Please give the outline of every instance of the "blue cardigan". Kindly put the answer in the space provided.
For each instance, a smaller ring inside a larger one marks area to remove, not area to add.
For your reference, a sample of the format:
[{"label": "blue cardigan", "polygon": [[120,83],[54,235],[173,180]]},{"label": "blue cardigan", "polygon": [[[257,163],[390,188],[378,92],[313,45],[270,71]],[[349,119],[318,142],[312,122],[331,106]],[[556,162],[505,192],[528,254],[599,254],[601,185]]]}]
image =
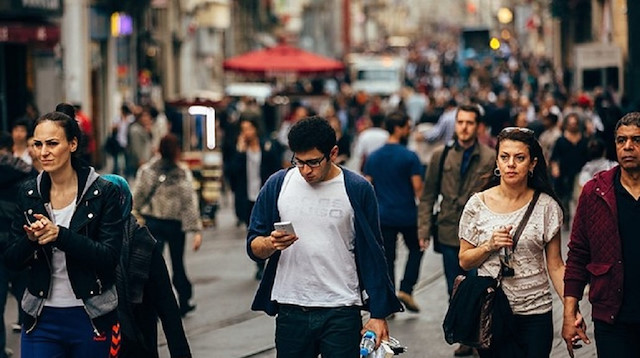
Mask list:
[{"label": "blue cardigan", "polygon": [[[395,293],[394,286],[388,275],[379,221],[378,206],[374,191],[370,183],[359,175],[341,167],[344,174],[346,191],[355,214],[355,256],[358,275],[361,290],[366,291],[366,295],[361,295],[365,304],[364,308],[370,312],[372,318],[385,318],[391,314],[404,310]],[[254,255],[251,249],[251,243],[257,236],[267,236],[274,230],[273,223],[281,221],[277,206],[278,197],[286,174],[289,169],[282,169],[269,178],[260,192],[252,212],[247,238],[247,253],[255,261],[264,261]],[[269,259],[261,282],[252,305],[252,310],[263,311],[272,316],[278,313],[278,303],[271,300],[271,294],[281,251],[276,251]]]}]

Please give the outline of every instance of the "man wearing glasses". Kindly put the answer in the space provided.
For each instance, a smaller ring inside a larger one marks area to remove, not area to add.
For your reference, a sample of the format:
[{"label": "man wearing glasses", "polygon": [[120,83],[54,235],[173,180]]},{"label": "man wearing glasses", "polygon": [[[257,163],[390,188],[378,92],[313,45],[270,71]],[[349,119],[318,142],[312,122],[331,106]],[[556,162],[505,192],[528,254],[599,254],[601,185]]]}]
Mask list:
[{"label": "man wearing glasses", "polygon": [[640,269],[640,243],[638,236],[637,222],[640,215],[640,112],[632,112],[621,118],[615,127],[615,145],[619,165],[609,170],[598,173],[586,183],[581,193],[576,210],[571,233],[564,277],[564,318],[562,334],[571,358],[574,349],[580,347],[580,340],[589,343],[578,305],[586,285],[590,283],[589,298],[591,303],[597,353],[598,357],[638,357],[637,343],[640,338],[640,279],[638,273]]},{"label": "man wearing glasses", "polygon": [[[261,310],[270,315],[276,315],[276,348],[278,358],[314,358],[318,355],[336,357],[358,357],[361,334],[367,329],[376,333],[377,343],[388,338],[387,316],[402,310],[387,272],[380,229],[377,202],[371,185],[362,177],[333,163],[338,154],[335,132],[324,118],[311,117],[302,120],[294,125],[288,135],[289,144],[293,154],[291,168],[277,172],[265,184],[258,197],[251,216],[247,239],[247,250],[250,257],[257,261],[269,260],[252,306],[252,310]],[[274,230],[274,222],[289,221],[293,226],[295,234]],[[361,309],[370,311],[370,319],[362,328]]]}]

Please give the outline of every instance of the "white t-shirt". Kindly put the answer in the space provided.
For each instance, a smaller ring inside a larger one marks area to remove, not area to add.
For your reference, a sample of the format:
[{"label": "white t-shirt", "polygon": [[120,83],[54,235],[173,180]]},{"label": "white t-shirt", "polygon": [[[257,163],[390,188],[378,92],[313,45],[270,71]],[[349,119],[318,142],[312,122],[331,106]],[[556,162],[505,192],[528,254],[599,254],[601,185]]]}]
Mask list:
[{"label": "white t-shirt", "polygon": [[333,179],[312,185],[308,184],[300,174],[299,170],[293,169],[286,174],[278,200],[278,210],[283,221],[291,221],[299,240],[283,251],[279,260],[271,298],[282,304],[290,304],[311,307],[334,307],[362,305],[354,253],[355,237],[354,212],[346,192],[343,172]]},{"label": "white t-shirt", "polygon": [[[544,252],[545,246],[560,230],[563,220],[563,213],[557,202],[547,194],[542,192],[521,235],[511,259],[516,276],[502,278],[501,284],[514,313],[523,315],[540,314],[550,311],[552,307],[552,300]],[[476,193],[468,200],[463,211],[459,225],[459,237],[477,247],[490,239],[494,230],[502,226],[512,225],[512,235],[525,214],[529,203],[519,209],[509,213],[496,213],[490,210],[482,200],[482,193]],[[500,269],[499,252],[493,252],[478,268],[478,275],[485,276],[497,277]]]},{"label": "white t-shirt", "polygon": [[[51,260],[52,270],[51,288],[49,297],[45,300],[45,306],[56,307],[75,307],[84,305],[82,300],[76,298],[75,294],[72,289],[68,274],[65,253],[54,247],[52,251],[53,255]],[[76,204],[75,200],[63,209],[53,209],[53,223],[62,227],[68,228],[74,212]]]}]

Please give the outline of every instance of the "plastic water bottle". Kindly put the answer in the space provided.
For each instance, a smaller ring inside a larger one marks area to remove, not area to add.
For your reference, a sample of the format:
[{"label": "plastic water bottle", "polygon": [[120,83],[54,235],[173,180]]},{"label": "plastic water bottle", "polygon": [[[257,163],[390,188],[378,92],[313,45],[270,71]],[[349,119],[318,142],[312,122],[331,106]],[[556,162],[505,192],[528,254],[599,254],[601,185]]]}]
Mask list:
[{"label": "plastic water bottle", "polygon": [[372,331],[366,331],[361,340],[360,345],[360,356],[363,357],[367,357],[374,351],[376,339],[376,334]]}]

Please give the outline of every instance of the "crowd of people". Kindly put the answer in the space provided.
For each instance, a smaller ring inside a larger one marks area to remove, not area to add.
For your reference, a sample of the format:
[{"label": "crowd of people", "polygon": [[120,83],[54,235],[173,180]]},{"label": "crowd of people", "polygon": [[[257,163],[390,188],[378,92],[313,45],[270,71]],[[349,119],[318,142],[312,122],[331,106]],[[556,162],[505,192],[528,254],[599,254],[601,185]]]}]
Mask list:
[{"label": "crowd of people", "polygon": [[[257,264],[255,277],[260,283],[252,308],[277,316],[275,342],[279,357],[355,356],[362,331],[375,331],[377,345],[389,335],[387,321],[403,310],[421,311],[413,295],[424,251],[430,246],[441,255],[448,295],[452,296],[457,275],[498,276],[514,318],[515,337],[498,337],[511,344],[477,350],[481,357],[507,356],[513,352],[524,352],[531,357],[548,357],[553,336],[551,287],[565,304],[562,334],[571,355],[579,341],[590,342],[577,304],[589,282],[598,356],[633,356],[633,341],[639,334],[640,314],[633,304],[640,296],[637,278],[622,273],[638,271],[634,256],[640,254],[632,226],[640,191],[640,120],[636,109],[608,88],[571,92],[567,73],[554,70],[547,60],[513,52],[504,57],[458,60],[452,43],[419,42],[407,52],[406,89],[387,97],[351,90],[348,78],[336,79],[338,86],[321,105],[296,100],[283,113],[270,98],[261,106],[252,98],[224,99],[216,110],[226,187],[233,193],[237,224],[247,226],[247,253]],[[156,321],[161,317],[172,357],[191,357],[180,318],[197,308],[183,258],[188,237],[197,251],[203,241],[200,202],[192,184],[195,175],[181,160],[181,126],[153,108],[123,105],[106,142],[100,145],[92,137],[91,120],[76,106],[64,103],[42,116],[32,104],[0,139],[0,202],[1,233],[0,300],[4,309],[8,288],[20,303],[16,330],[21,332],[21,355],[34,358],[55,351],[82,356],[158,356]],[[112,175],[101,175],[91,165],[102,148],[111,156]],[[409,252],[402,277],[395,274],[396,244],[401,236]],[[561,254],[562,234],[572,228],[566,266]],[[462,344],[454,350],[454,356],[471,356],[475,348]],[[531,202],[533,209],[522,232],[514,234]],[[168,272],[162,253],[165,241],[169,246],[172,274]],[[290,222],[295,232],[275,230],[277,222]],[[0,358],[4,355],[5,324],[0,331]],[[368,320],[361,320],[361,310],[368,311]]]}]

